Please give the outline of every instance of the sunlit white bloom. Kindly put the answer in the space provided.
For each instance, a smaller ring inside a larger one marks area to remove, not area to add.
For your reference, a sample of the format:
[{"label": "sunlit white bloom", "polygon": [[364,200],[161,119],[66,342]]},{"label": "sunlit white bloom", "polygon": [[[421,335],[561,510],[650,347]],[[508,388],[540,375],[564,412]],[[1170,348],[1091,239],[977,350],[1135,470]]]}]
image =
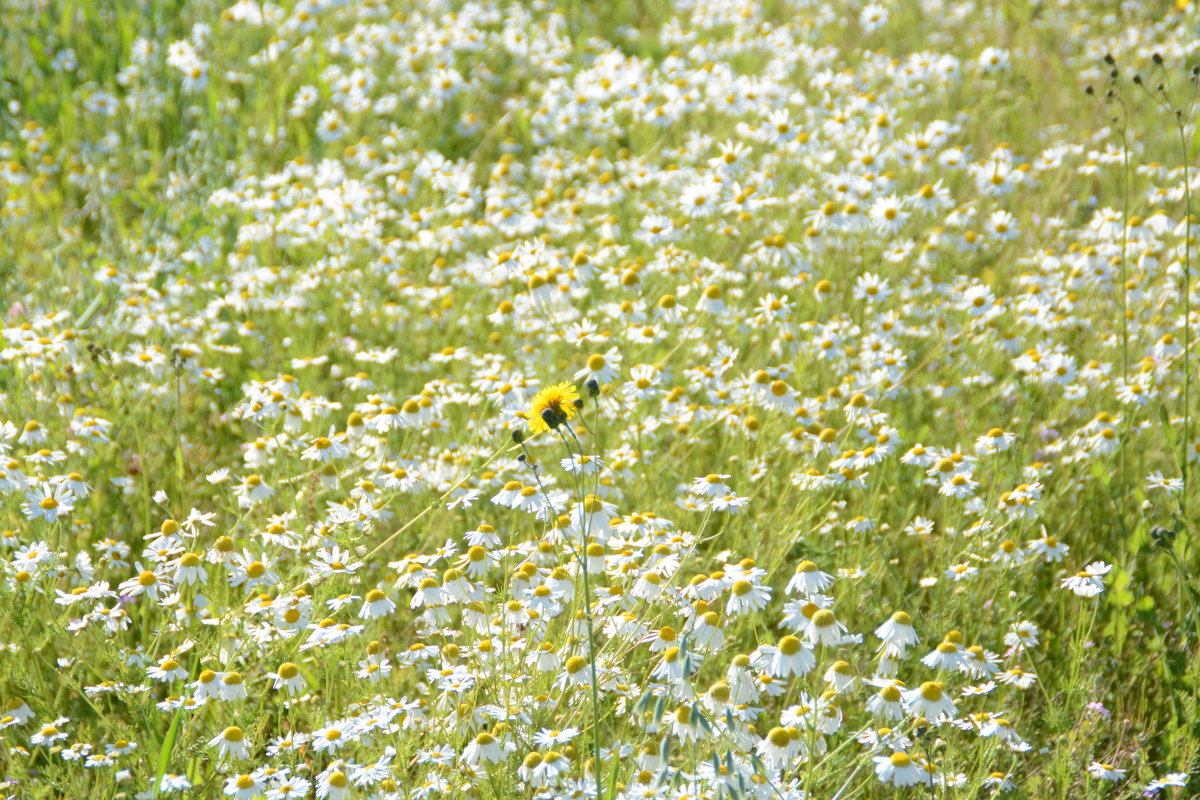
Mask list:
[{"label": "sunlit white bloom", "polygon": [[912,786],[921,782],[923,772],[916,762],[906,753],[897,751],[889,755],[878,755],[873,757],[877,777],[882,783],[902,787]]},{"label": "sunlit white bloom", "polygon": [[242,728],[235,726],[229,726],[208,742],[210,746],[218,748],[219,758],[245,759],[249,754],[249,746]]},{"label": "sunlit white bloom", "polygon": [[1111,765],[1099,762],[1093,762],[1088,766],[1088,771],[1091,776],[1098,779],[1115,782],[1125,779],[1125,770],[1119,769]]}]

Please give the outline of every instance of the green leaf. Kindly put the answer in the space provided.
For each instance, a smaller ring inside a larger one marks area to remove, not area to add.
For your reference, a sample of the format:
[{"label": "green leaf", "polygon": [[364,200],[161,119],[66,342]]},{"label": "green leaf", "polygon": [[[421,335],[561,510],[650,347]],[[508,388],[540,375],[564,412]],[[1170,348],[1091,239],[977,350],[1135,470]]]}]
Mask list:
[{"label": "green leaf", "polygon": [[1169,416],[1165,404],[1160,404],[1159,409],[1160,425],[1170,448],[1173,451],[1176,445],[1176,439],[1175,432],[1171,425]]},{"label": "green leaf", "polygon": [[1128,540],[1131,553],[1135,554],[1146,547],[1150,541],[1148,528],[1145,524],[1141,524],[1133,531]]},{"label": "green leaf", "polygon": [[1118,568],[1113,574],[1111,585],[1114,589],[1123,589],[1128,586],[1131,580],[1131,576],[1127,571],[1122,568]]},{"label": "green leaf", "polygon": [[155,797],[167,770],[173,748],[177,739],[178,731],[184,709],[182,705],[174,714],[166,736],[160,748],[155,780],[151,790],[151,796]]},{"label": "green leaf", "polygon": [[614,765],[612,768],[608,789],[605,796],[610,798],[614,798],[618,795],[617,786],[619,774],[619,769]]},{"label": "green leaf", "polygon": [[1123,648],[1128,631],[1128,622],[1124,614],[1115,614],[1113,635],[1115,652],[1120,652]]}]

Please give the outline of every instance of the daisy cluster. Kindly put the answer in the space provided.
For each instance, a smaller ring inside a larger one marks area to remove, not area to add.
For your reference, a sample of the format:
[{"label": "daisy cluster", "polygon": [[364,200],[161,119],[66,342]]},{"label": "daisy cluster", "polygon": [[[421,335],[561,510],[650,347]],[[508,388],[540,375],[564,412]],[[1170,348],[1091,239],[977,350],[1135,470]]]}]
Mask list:
[{"label": "daisy cluster", "polygon": [[[114,22],[115,50],[72,48],[68,24],[50,30],[32,6],[14,12],[49,44],[17,54],[55,86],[50,98],[0,72],[0,220],[16,284],[0,333],[0,797],[119,790],[125,797],[342,798],[886,798],[899,789],[972,798],[1021,791],[1098,797],[1117,781],[1150,795],[1197,789],[1185,703],[1133,705],[1116,664],[1138,647],[1157,654],[1136,676],[1150,697],[1183,687],[1200,630],[1188,543],[1189,477],[1200,463],[1193,415],[1198,221],[1192,214],[1196,10],[1185,0],[1166,10],[1050,2],[1030,12],[978,3],[690,0],[589,9],[585,3],[241,1],[208,14]],[[1071,100],[1029,98],[1031,73],[1065,72]]]}]

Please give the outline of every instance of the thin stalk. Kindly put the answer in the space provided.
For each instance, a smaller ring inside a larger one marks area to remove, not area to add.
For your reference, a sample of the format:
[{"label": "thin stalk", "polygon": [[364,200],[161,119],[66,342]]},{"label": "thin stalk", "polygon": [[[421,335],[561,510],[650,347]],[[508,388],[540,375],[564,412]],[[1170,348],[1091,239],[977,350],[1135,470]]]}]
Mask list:
[{"label": "thin stalk", "polygon": [[1180,138],[1184,173],[1183,177],[1185,202],[1184,217],[1184,301],[1185,306],[1183,359],[1184,379],[1184,415],[1180,462],[1181,476],[1183,487],[1180,495],[1182,518],[1187,521],[1188,468],[1187,449],[1190,442],[1190,388],[1191,384],[1190,353],[1191,346],[1190,259],[1192,231],[1190,192],[1190,165],[1184,119],[1181,111],[1176,111],[1177,127]]},{"label": "thin stalk", "polygon": [[[592,616],[592,605],[590,587],[590,575],[586,548],[590,524],[585,524],[584,511],[587,496],[580,498],[579,519],[582,541],[581,547],[576,553],[582,568],[584,588],[584,609],[588,646],[591,692],[593,711],[593,738],[595,765],[596,800],[603,800],[603,781],[601,777],[601,761],[600,710],[598,690],[597,657]],[[557,431],[570,458],[572,454],[570,445],[560,426]],[[577,493],[582,493],[582,487],[578,470],[572,469]],[[573,431],[569,431],[578,445],[578,440]],[[583,456],[582,447],[579,445],[579,457]]]},{"label": "thin stalk", "polygon": [[[1123,92],[1120,96],[1122,112],[1122,123],[1121,128],[1123,163],[1123,196],[1120,271],[1122,363],[1122,382],[1127,384],[1128,364],[1128,300],[1127,255],[1129,226],[1128,222],[1130,203],[1130,163],[1127,125],[1128,121],[1128,109]],[[1120,447],[1120,502],[1122,525],[1125,517],[1127,486],[1126,454],[1127,436],[1122,435],[1119,439]]]},{"label": "thin stalk", "polygon": [[[585,522],[582,505],[578,514],[582,538],[582,548],[575,548],[568,535],[564,540],[572,554],[580,563],[583,575],[584,593],[584,613],[588,645],[588,658],[590,669],[590,685],[593,715],[593,743],[595,763],[596,800],[603,800],[603,782],[601,778],[601,746],[597,659],[597,653],[592,615],[592,604],[590,586],[590,574],[586,549],[589,525]],[[526,447],[523,441],[520,446],[533,473],[538,487],[546,501],[551,514],[557,519],[557,512],[541,481],[536,467],[530,458]],[[560,425],[556,430],[570,459],[573,454],[569,442]],[[577,470],[572,470],[578,495],[583,490]],[[581,446],[573,431],[569,431],[579,447],[579,456],[583,455]],[[581,498],[581,502],[585,502],[587,498]]]}]

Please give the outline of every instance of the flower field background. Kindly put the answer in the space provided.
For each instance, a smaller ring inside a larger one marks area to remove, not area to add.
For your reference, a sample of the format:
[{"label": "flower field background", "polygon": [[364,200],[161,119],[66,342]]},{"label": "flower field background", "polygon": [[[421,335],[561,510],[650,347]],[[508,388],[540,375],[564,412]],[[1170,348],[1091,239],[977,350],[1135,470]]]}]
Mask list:
[{"label": "flower field background", "polygon": [[1197,240],[1199,13],[1192,3],[739,0],[462,2],[0,0],[0,713],[0,796],[18,798],[594,798],[601,800],[1190,797],[1200,793],[1200,602]]}]

